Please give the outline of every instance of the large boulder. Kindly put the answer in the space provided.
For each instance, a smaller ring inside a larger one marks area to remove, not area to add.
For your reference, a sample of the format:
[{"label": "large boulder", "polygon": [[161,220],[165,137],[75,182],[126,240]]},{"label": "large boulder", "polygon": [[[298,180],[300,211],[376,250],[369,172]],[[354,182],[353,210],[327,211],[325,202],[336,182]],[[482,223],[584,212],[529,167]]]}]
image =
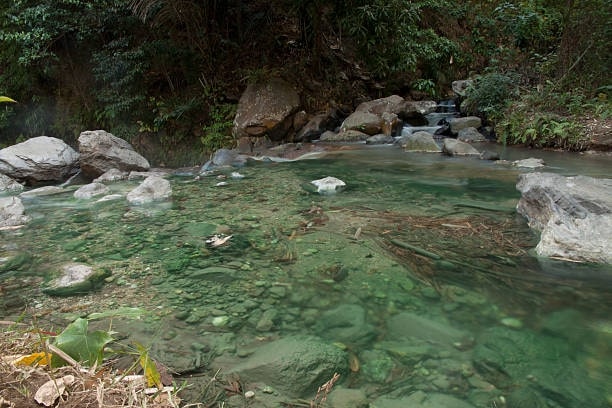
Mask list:
[{"label": "large boulder", "polygon": [[24,214],[25,209],[19,197],[0,197],[0,228],[17,226],[25,224],[30,218]]},{"label": "large boulder", "polygon": [[382,132],[383,120],[381,116],[373,113],[361,111],[356,111],[345,119],[341,126],[341,132],[345,132],[349,130],[355,130],[371,136]]},{"label": "large boulder", "polygon": [[59,181],[63,180],[76,172],[78,167],[79,154],[60,139],[46,136],[39,136],[18,144],[0,150],[0,172],[15,179],[33,183],[43,181]]},{"label": "large boulder", "polygon": [[612,263],[612,191],[612,179],[598,179],[584,176],[566,177],[557,174],[536,172],[520,174],[517,188],[522,194],[516,210],[526,217],[531,227],[541,232],[541,237],[536,249],[537,255],[583,261]]},{"label": "large boulder", "polygon": [[293,115],[300,108],[300,97],[291,85],[282,79],[275,78],[265,83],[250,84],[240,98],[234,122],[233,134],[238,138],[245,137],[258,137],[267,136],[273,140],[280,140],[286,137],[293,124]]},{"label": "large boulder", "polygon": [[47,294],[53,296],[64,296],[81,295],[97,288],[103,284],[104,279],[110,275],[109,271],[101,270],[97,270],[88,265],[75,263],[71,263],[60,266],[60,275],[43,285],[42,291]]},{"label": "large boulder", "polygon": [[326,142],[365,142],[370,136],[369,134],[362,132],[358,130],[344,130],[337,133],[331,131],[327,131],[322,134],[319,141]]},{"label": "large boulder", "polygon": [[150,203],[156,201],[161,201],[169,199],[172,194],[171,186],[169,181],[157,176],[149,176],[141,184],[129,192],[126,197],[129,203],[132,204],[138,205]]},{"label": "large boulder", "polygon": [[458,134],[460,130],[471,127],[476,128],[480,128],[482,125],[482,121],[479,117],[473,116],[468,116],[466,117],[453,118],[449,121],[450,125],[450,131],[454,134]]},{"label": "large boulder", "polygon": [[114,168],[123,171],[129,171],[134,170],[141,171],[145,171],[149,169],[150,165],[148,161],[134,150],[134,149],[128,142],[109,133],[103,130],[96,130],[94,131],[85,131],[80,134],[78,140],[80,155],[80,164],[82,172],[86,175],[92,178],[96,178],[109,170]]},{"label": "large boulder", "polygon": [[336,346],[323,341],[315,337],[305,336],[291,336],[274,341],[260,347],[242,362],[226,371],[229,375],[235,373],[245,379],[250,378],[270,386],[281,393],[290,397],[301,398],[310,398],[317,393],[317,388],[332,378],[334,373],[345,374],[348,370],[348,359],[346,353]]}]

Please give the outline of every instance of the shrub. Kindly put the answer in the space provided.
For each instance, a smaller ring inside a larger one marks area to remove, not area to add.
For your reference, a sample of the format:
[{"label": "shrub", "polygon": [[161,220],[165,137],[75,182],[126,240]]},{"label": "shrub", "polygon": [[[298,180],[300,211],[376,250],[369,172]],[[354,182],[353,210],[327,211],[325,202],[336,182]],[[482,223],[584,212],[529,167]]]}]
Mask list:
[{"label": "shrub", "polygon": [[518,94],[517,79],[515,74],[504,74],[496,72],[492,72],[476,77],[473,85],[466,90],[466,97],[461,106],[463,111],[469,114],[482,115],[486,118],[493,119],[511,100],[515,99]]}]

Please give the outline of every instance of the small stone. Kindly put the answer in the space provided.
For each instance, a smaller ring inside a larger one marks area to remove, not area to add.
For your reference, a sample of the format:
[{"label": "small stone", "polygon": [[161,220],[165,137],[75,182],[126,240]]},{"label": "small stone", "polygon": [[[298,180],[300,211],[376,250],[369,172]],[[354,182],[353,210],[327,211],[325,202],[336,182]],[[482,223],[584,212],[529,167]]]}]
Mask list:
[{"label": "small stone", "polygon": [[254,397],[255,396],[255,392],[253,391],[247,391],[246,393],[245,391],[245,395],[244,393],[245,398],[249,399]]},{"label": "small stone", "polygon": [[523,327],[523,322],[520,320],[516,318],[511,317],[508,317],[501,319],[501,324],[507,327],[513,328],[515,329],[519,329]]},{"label": "small stone", "polygon": [[222,327],[226,325],[229,321],[229,316],[223,315],[225,316],[218,316],[213,318],[212,321],[213,326],[218,327]]}]

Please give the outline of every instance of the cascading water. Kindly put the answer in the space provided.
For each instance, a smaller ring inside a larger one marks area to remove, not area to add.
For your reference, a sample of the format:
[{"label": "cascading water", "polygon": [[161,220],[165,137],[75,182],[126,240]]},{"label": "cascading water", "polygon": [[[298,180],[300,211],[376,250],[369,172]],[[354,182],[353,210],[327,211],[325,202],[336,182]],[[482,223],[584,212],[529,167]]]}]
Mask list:
[{"label": "cascading water", "polygon": [[427,125],[417,125],[405,124],[402,129],[401,136],[407,136],[419,131],[423,131],[434,134],[439,134],[444,128],[449,119],[459,116],[459,114],[456,108],[456,104],[454,99],[449,99],[440,101],[437,106],[436,111],[423,116],[427,121]]}]

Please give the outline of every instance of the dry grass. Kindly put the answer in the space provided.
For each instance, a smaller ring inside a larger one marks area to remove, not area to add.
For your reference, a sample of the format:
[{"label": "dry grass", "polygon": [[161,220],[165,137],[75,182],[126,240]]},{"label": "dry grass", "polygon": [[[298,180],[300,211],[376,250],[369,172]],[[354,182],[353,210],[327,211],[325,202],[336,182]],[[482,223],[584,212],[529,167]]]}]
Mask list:
[{"label": "dry grass", "polygon": [[147,389],[143,376],[123,376],[109,365],[105,365],[95,370],[80,370],[72,366],[50,369],[48,367],[16,365],[12,363],[17,357],[43,351],[40,335],[30,326],[13,324],[7,327],[7,321],[0,325],[0,408],[40,408],[34,397],[42,385],[51,380],[56,380],[70,374],[75,380],[55,403],[53,407],[80,408],[94,407],[101,408],[122,408],[126,407],[151,408],[178,408],[180,403],[176,389],[166,387],[163,391]]}]

